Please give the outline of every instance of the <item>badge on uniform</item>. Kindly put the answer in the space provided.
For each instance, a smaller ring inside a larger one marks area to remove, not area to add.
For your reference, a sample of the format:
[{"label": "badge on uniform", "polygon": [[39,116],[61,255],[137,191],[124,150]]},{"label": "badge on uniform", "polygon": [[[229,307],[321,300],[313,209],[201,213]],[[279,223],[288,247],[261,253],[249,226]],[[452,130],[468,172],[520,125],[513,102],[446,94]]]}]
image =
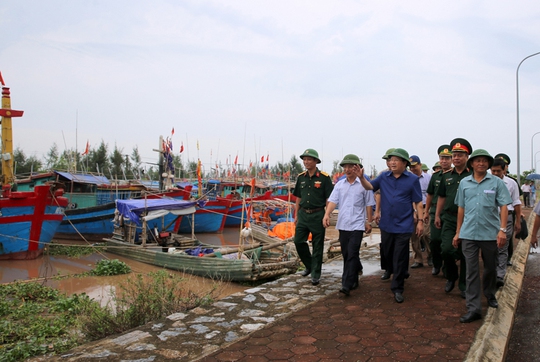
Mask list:
[{"label": "badge on uniform", "polygon": [[315,181],[314,186],[316,188],[320,188],[321,186],[321,181]]}]

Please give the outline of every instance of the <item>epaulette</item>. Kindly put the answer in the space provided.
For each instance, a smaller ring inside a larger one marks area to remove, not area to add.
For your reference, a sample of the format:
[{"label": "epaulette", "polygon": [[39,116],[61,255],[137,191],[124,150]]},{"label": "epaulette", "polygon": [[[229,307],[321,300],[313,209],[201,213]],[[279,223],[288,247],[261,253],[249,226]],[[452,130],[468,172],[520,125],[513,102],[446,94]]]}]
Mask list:
[{"label": "epaulette", "polygon": [[443,172],[443,174],[449,172],[450,172],[454,169],[452,168],[449,169]]},{"label": "epaulette", "polygon": [[327,177],[331,176],[327,173],[323,171],[320,171],[321,174],[325,176],[329,176]]},{"label": "epaulette", "polygon": [[307,170],[303,172],[298,175],[300,176],[304,175],[307,171]]}]

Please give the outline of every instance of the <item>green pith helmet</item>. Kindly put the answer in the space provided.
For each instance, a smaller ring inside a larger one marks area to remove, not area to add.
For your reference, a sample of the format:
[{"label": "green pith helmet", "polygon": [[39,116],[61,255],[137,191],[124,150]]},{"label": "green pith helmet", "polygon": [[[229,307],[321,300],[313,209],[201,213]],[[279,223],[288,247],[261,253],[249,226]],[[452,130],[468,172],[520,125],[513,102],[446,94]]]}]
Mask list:
[{"label": "green pith helmet", "polygon": [[510,165],[511,161],[510,157],[507,155],[503,153],[500,153],[494,156],[495,159],[499,158],[503,160],[507,165]]},{"label": "green pith helmet", "polygon": [[320,159],[317,151],[313,149],[306,149],[302,155],[300,155],[301,160],[302,159],[305,157],[311,157],[317,160],[317,164],[321,163],[321,161]]},{"label": "green pith helmet", "polygon": [[423,163],[422,162],[422,166],[421,166],[423,171],[427,172],[429,169],[427,165]]},{"label": "green pith helmet", "polygon": [[359,157],[353,154],[349,154],[345,155],[340,165],[342,167],[346,164],[355,164],[360,166],[360,168],[363,168],[362,163],[361,165]]},{"label": "green pith helmet", "polygon": [[382,158],[386,160],[389,158],[388,154],[392,152],[396,149],[395,148],[391,148],[387,150],[385,154]]},{"label": "green pith helmet", "polygon": [[395,156],[399,157],[406,161],[407,165],[411,164],[410,163],[409,159],[409,155],[407,151],[403,149],[399,148],[396,148],[388,154],[388,158]]},{"label": "green pith helmet", "polygon": [[432,168],[433,172],[434,171],[438,168],[442,168],[439,161],[437,161]]},{"label": "green pith helmet", "polygon": [[493,164],[494,159],[486,150],[482,149],[476,149],[476,150],[472,152],[469,158],[468,162],[468,166],[471,167],[473,159],[477,157],[482,156],[487,157],[488,159],[489,168],[491,168]]}]

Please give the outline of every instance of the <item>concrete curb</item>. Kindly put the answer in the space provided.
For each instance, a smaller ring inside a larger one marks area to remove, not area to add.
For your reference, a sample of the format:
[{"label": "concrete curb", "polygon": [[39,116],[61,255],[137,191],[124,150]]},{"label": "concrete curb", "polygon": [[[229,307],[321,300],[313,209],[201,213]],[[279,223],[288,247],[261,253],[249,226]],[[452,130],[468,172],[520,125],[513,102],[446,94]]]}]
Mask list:
[{"label": "concrete curb", "polygon": [[[530,248],[530,236],[525,240],[520,240],[514,252],[512,260],[513,265],[507,272],[505,279],[505,285],[497,293],[497,299],[500,306],[496,309],[490,308],[484,320],[484,322],[476,334],[473,342],[465,359],[466,362],[479,361],[502,362],[505,360],[517,306],[523,283],[526,265]],[[528,227],[530,231],[536,214],[531,213],[528,222]]]}]

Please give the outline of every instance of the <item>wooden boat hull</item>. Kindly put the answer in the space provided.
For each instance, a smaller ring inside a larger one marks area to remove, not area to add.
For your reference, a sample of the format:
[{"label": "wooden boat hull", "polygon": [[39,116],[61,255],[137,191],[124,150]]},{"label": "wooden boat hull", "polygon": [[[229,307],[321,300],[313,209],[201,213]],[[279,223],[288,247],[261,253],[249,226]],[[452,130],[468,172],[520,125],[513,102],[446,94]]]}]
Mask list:
[{"label": "wooden boat hull", "polygon": [[216,279],[240,282],[262,280],[296,272],[298,265],[298,260],[278,261],[276,256],[280,254],[263,251],[259,261],[255,262],[249,259],[232,259],[212,257],[198,257],[175,253],[163,252],[160,246],[154,247],[131,244],[112,238],[106,240],[108,252],[124,256],[137,261],[173,270],[176,270],[199,276]]},{"label": "wooden boat hull", "polygon": [[[245,223],[247,221],[246,219],[247,215],[246,210],[247,206],[243,206],[245,205],[243,200],[233,200],[225,198],[219,197],[216,199],[230,202],[229,203],[229,210],[225,222],[225,227],[229,227],[240,226],[242,219]],[[272,192],[268,190],[264,195],[252,197],[245,200],[246,205],[250,204],[253,201],[258,201],[269,200],[272,196]]]},{"label": "wooden boat hull", "polygon": [[4,189],[0,201],[0,260],[14,259],[18,260],[27,259],[34,259],[41,255],[45,247],[52,239],[63,218],[64,209],[68,203],[68,199],[61,196],[63,193],[60,189],[53,194],[49,185],[41,185],[35,187],[34,191],[28,192],[14,192]]}]

